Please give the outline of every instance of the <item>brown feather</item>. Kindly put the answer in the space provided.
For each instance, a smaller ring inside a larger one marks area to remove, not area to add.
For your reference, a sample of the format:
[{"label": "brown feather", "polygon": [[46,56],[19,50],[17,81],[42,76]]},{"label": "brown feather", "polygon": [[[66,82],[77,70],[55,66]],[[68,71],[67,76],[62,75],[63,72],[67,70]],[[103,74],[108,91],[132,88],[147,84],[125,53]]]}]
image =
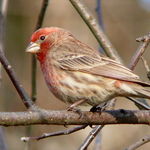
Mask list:
[{"label": "brown feather", "polygon": [[[71,35],[68,35],[68,37],[64,39],[61,39],[61,42],[58,42],[56,48],[54,45],[55,52],[55,56],[54,58],[55,60],[62,69],[67,70],[74,71],[78,71],[87,73],[99,76],[102,76],[130,82],[134,82],[139,84],[143,86],[150,86],[150,84],[148,83],[142,82],[139,77],[140,76],[135,75],[131,70],[119,63],[107,57],[102,55],[97,51],[86,45],[87,44],[82,43],[76,39]],[[83,49],[84,46],[84,51]]]}]

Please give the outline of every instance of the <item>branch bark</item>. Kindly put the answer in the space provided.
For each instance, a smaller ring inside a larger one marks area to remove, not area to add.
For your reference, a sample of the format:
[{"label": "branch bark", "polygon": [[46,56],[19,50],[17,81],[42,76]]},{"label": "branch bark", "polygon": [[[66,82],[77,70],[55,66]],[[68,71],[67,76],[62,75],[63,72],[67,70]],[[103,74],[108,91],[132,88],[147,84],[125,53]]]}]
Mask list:
[{"label": "branch bark", "polygon": [[150,42],[150,33],[148,33],[148,34],[142,37],[136,39],[137,42],[142,42],[135,53],[131,59],[131,62],[129,66],[130,69],[133,70],[137,64],[141,57],[144,53]]},{"label": "branch bark", "polygon": [[133,111],[120,109],[121,110],[110,110],[99,113],[97,112],[82,112],[82,116],[80,118],[79,114],[71,111],[50,111],[44,110],[39,109],[38,111],[18,112],[0,112],[0,125],[5,126],[19,126],[24,125],[22,126],[31,125],[41,124],[66,125],[96,125],[121,124],[145,124],[149,125],[150,123],[150,111],[145,110],[141,111],[137,110]]},{"label": "branch bark", "polygon": [[26,107],[26,108],[30,108],[34,106],[32,101],[24,89],[22,85],[19,81],[16,75],[14,70],[5,56],[4,52],[2,48],[0,48],[0,61],[3,66],[5,69],[9,77],[12,82],[18,93],[21,98],[22,101]]}]

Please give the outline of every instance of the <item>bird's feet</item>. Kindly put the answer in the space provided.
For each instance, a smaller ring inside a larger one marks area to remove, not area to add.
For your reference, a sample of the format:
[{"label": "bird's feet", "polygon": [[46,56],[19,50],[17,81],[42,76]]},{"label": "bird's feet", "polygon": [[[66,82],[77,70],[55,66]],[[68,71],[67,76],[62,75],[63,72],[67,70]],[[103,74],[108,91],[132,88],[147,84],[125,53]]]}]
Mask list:
[{"label": "bird's feet", "polygon": [[80,109],[77,107],[72,107],[72,105],[68,107],[67,110],[68,111],[72,111],[78,114],[79,114],[79,118],[81,118],[83,114],[82,113],[81,109]]},{"label": "bird's feet", "polygon": [[107,103],[102,103],[102,104],[94,106],[90,109],[90,112],[100,112],[101,114],[101,112],[106,110],[107,106]]},{"label": "bird's feet", "polygon": [[78,108],[76,107],[79,105],[85,102],[86,100],[87,99],[82,99],[78,101],[77,101],[71,105],[67,108],[67,111],[71,111],[75,112],[79,114],[79,118],[81,118],[83,114],[82,115],[82,111]]},{"label": "bird's feet", "polygon": [[[99,112],[101,115],[101,112],[106,110],[107,106],[107,103],[103,102],[105,103],[103,103],[99,105],[93,106],[90,110],[90,112]],[[88,125],[92,128],[94,128],[96,126],[94,125]]]}]

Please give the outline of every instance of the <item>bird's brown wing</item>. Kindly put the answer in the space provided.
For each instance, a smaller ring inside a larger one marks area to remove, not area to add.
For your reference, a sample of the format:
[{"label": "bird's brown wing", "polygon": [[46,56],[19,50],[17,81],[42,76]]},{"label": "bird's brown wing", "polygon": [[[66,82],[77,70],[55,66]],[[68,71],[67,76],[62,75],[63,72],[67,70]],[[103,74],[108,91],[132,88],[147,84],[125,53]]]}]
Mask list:
[{"label": "bird's brown wing", "polygon": [[[70,52],[65,55],[60,56],[57,61],[59,65],[62,69],[73,71],[78,71],[88,73],[99,76],[103,76],[105,77],[117,79],[130,82],[134,82],[140,84],[144,86],[150,86],[150,84],[140,81],[140,80],[139,76],[135,75],[132,71],[121,64],[107,57],[103,56],[96,52],[94,56],[93,53],[89,54],[82,53],[82,51],[79,53],[74,53],[69,51],[67,52]],[[85,47],[88,48],[90,47]]]}]

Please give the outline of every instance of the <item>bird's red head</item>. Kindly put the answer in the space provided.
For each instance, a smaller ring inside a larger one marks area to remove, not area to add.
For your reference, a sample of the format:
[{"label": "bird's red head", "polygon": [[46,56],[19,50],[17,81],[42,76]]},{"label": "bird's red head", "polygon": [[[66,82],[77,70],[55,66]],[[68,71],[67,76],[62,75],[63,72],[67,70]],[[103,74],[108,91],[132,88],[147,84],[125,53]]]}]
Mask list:
[{"label": "bird's red head", "polygon": [[30,43],[26,50],[26,52],[34,53],[37,54],[39,60],[42,61],[44,58],[48,50],[50,50],[51,46],[55,43],[60,32],[61,34],[63,30],[63,29],[55,27],[48,27],[46,28],[42,28],[34,32],[31,37]]},{"label": "bird's red head", "polygon": [[51,27],[47,28],[49,27],[45,28],[42,28],[34,32],[31,37],[31,42],[37,42],[39,40],[44,41],[47,36],[51,34],[60,30],[59,28]]}]

